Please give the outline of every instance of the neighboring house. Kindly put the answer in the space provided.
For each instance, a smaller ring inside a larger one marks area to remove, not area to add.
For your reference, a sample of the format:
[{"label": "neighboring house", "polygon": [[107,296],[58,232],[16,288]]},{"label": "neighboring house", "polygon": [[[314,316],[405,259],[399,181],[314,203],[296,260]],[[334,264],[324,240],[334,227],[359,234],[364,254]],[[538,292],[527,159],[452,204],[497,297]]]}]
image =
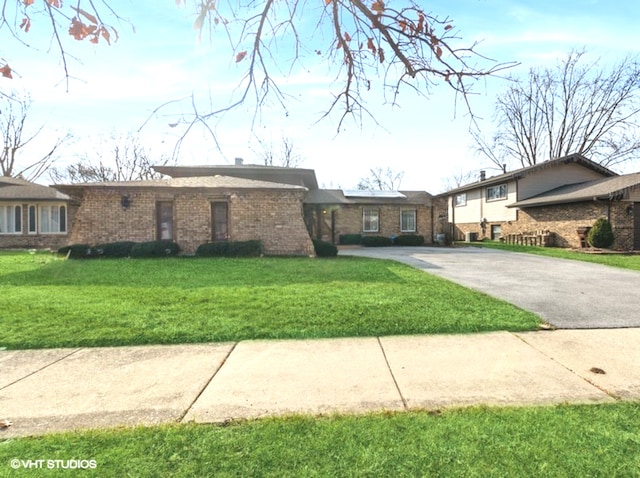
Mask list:
[{"label": "neighboring house", "polygon": [[191,177],[138,181],[91,183],[56,186],[61,190],[70,195],[78,205],[70,235],[70,243],[96,244],[120,241],[146,241],[169,239],[177,242],[184,253],[194,253],[200,244],[215,241],[231,241],[262,240],[265,255],[314,255],[314,249],[303,220],[303,199],[307,189],[302,186],[217,175],[215,176]]},{"label": "neighboring house", "polygon": [[305,187],[304,216],[309,236],[337,244],[341,235],[348,234],[395,236],[406,234],[424,236],[426,243],[434,243],[435,234],[445,232],[446,224],[446,208],[444,201],[440,201],[441,207],[437,209],[434,197],[424,191],[349,191],[319,189],[314,170],[309,169],[253,165],[243,165],[241,160],[236,160],[236,165],[210,166],[164,166],[155,168],[158,172],[173,177],[187,177],[225,175],[252,180],[271,181]]},{"label": "neighboring house", "polygon": [[51,248],[55,249],[68,243],[68,226],[71,222],[72,216],[69,211],[69,197],[55,189],[37,184],[18,178],[0,176],[0,248]]},{"label": "neighboring house", "polygon": [[611,221],[616,239],[613,247],[622,250],[640,249],[640,174],[619,176],[612,171],[576,153],[556,160],[548,161],[488,178],[452,190],[440,196],[447,198],[449,220],[455,240],[462,240],[469,232],[480,238],[499,239],[504,236],[515,234],[534,234],[538,231],[550,231],[551,244],[560,247],[581,247],[581,240],[577,230],[590,227],[599,217],[604,217]]}]

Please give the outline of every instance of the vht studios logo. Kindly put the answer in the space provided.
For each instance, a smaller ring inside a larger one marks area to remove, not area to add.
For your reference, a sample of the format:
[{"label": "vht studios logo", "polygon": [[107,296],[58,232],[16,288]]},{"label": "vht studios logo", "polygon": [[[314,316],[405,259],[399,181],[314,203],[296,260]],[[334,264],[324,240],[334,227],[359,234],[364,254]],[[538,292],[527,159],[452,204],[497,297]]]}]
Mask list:
[{"label": "vht studios logo", "polygon": [[50,469],[93,469],[97,468],[97,463],[95,459],[87,460],[83,460],[69,459],[71,460],[50,459],[24,460],[15,458],[10,461],[11,468],[16,469],[41,469],[45,468]]}]

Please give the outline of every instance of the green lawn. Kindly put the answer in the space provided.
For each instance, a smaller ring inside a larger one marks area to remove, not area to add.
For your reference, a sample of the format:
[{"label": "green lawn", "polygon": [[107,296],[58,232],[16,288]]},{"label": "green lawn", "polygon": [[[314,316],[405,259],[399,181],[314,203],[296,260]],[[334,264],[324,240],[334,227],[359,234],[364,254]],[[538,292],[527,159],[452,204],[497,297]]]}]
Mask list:
[{"label": "green lawn", "polygon": [[291,258],[227,259],[178,258],[147,260],[61,260],[48,254],[0,253],[0,294],[2,298],[0,346],[11,349],[142,344],[164,344],[230,341],[261,338],[307,338],[472,332],[498,330],[531,330],[539,327],[539,317],[513,306],[396,262],[350,257],[330,259]]},{"label": "green lawn", "polygon": [[[471,408],[445,411],[438,414],[422,412],[397,413],[354,416],[270,418],[222,426],[198,425],[180,425],[58,434],[0,442],[0,476],[225,477],[271,476],[276,477],[480,477],[636,477],[640,475],[640,403],[619,403],[606,405],[509,408]],[[88,460],[94,460],[95,468],[81,471],[47,469],[47,460]],[[24,460],[45,460],[42,469],[11,469],[12,459]]]},{"label": "green lawn", "polygon": [[558,248],[549,248],[506,244],[494,241],[484,241],[470,244],[464,243],[457,243],[458,245],[468,247],[477,246],[510,251],[527,253],[551,257],[589,262],[621,268],[633,270],[640,270],[640,254],[621,254],[617,253],[609,254],[580,252],[576,251]]}]

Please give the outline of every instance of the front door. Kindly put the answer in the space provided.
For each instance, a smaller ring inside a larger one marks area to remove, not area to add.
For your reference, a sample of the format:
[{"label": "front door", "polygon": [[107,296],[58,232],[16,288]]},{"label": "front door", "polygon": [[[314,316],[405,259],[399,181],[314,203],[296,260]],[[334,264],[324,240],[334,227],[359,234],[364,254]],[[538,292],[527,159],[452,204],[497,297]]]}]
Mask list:
[{"label": "front door", "polygon": [[157,240],[173,240],[173,203],[168,201],[157,202]]},{"label": "front door", "polygon": [[212,241],[224,241],[228,240],[228,206],[226,202],[215,202],[211,204],[212,220]]},{"label": "front door", "polygon": [[492,225],[491,228],[491,239],[495,241],[499,240],[501,237],[501,225]]}]

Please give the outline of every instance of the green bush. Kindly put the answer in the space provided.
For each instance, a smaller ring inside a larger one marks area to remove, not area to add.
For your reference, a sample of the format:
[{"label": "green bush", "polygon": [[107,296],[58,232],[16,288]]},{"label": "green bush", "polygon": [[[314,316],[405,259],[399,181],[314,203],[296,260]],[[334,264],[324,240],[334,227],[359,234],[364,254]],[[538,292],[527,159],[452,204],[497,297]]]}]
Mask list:
[{"label": "green bush", "polygon": [[343,234],[339,236],[339,244],[342,245],[357,245],[361,244],[362,240],[362,235],[360,234]]},{"label": "green bush", "polygon": [[314,250],[315,248],[315,253],[317,257],[333,257],[337,256],[338,252],[338,248],[334,245],[330,243],[324,241],[318,240],[313,240]]},{"label": "green bush", "polygon": [[610,222],[604,218],[598,218],[588,233],[587,240],[592,247],[601,248],[607,248],[611,246],[615,239]]},{"label": "green bush", "polygon": [[425,241],[424,237],[420,235],[402,235],[396,237],[393,241],[394,245],[403,246],[420,246],[424,245]]},{"label": "green bush", "polygon": [[65,246],[58,249],[58,254],[67,256],[72,259],[87,259],[93,257],[91,247],[87,244],[72,244],[74,245]]},{"label": "green bush", "polygon": [[118,241],[120,242],[107,243],[98,245],[91,248],[91,254],[100,257],[104,257],[119,258],[126,257],[130,256],[132,248],[137,244],[131,241]]},{"label": "green bush", "polygon": [[261,241],[257,240],[252,240],[248,241],[222,242],[214,242],[202,244],[197,248],[196,253],[197,256],[206,257],[258,257],[262,255],[263,251],[263,246]]},{"label": "green bush", "polygon": [[381,247],[390,246],[393,244],[391,239],[389,237],[379,236],[364,236],[362,239],[362,245],[368,247]]},{"label": "green bush", "polygon": [[179,252],[179,245],[170,240],[161,240],[155,241],[136,243],[132,248],[129,255],[133,258],[150,258],[174,256]]}]

